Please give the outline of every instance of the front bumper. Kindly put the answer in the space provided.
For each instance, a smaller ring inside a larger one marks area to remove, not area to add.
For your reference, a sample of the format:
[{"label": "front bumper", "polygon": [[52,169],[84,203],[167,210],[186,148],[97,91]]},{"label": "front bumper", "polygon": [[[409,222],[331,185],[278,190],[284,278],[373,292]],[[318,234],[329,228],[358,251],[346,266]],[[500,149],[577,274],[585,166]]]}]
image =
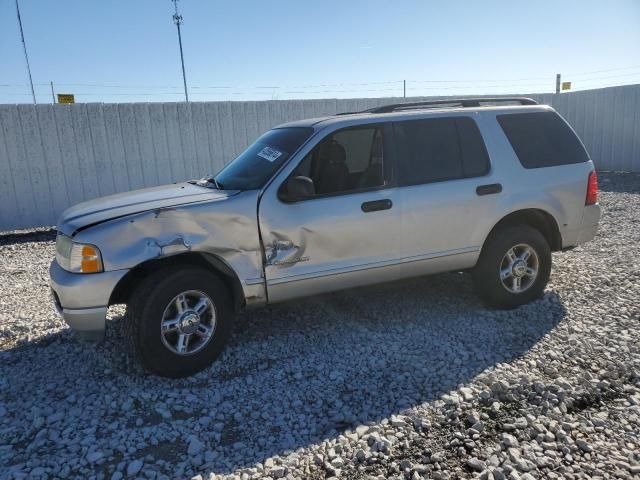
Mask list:
[{"label": "front bumper", "polygon": [[106,315],[110,297],[117,284],[129,270],[121,270],[91,274],[79,274],[66,271],[54,260],[50,267],[50,281],[56,308],[69,326],[83,338],[94,340],[99,340],[103,338],[105,329]]}]

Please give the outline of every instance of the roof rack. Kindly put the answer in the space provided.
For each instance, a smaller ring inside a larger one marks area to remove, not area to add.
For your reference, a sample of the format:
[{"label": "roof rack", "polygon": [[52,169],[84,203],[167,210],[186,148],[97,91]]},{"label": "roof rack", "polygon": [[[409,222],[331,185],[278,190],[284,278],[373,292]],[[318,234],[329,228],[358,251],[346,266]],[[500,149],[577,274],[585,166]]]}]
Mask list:
[{"label": "roof rack", "polygon": [[538,102],[530,98],[524,97],[481,97],[477,98],[447,99],[438,100],[393,104],[377,107],[357,112],[347,112],[337,114],[339,115],[345,115],[357,113],[369,113],[373,114],[388,113],[402,110],[406,110],[426,108],[435,108],[439,106],[449,106],[452,108],[460,107],[467,108],[480,107],[482,103],[511,103],[515,102],[521,105],[538,105]]}]

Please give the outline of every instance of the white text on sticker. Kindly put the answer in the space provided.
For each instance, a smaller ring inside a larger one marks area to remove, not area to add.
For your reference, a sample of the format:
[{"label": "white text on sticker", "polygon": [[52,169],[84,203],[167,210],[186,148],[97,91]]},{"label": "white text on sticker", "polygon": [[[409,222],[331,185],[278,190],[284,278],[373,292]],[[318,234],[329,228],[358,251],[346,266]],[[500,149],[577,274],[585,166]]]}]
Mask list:
[{"label": "white text on sticker", "polygon": [[273,162],[283,154],[279,151],[273,148],[267,146],[262,149],[257,155],[269,161],[269,162]]}]

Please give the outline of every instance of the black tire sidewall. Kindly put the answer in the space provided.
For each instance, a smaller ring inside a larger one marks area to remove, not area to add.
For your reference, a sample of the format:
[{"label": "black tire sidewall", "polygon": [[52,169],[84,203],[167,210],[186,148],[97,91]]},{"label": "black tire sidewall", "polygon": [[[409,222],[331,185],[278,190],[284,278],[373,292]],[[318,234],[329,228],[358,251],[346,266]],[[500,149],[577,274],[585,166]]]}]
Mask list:
[{"label": "black tire sidewall", "polygon": [[[223,349],[230,332],[233,313],[228,290],[222,281],[214,274],[204,269],[188,267],[170,272],[162,272],[147,279],[149,289],[142,288],[140,293],[146,297],[137,299],[141,304],[140,315],[132,320],[138,323],[136,342],[140,359],[146,369],[162,376],[178,378],[193,374],[209,366],[219,355]],[[213,302],[216,314],[216,326],[213,336],[207,345],[200,351],[189,355],[179,355],[168,349],[162,341],[161,330],[161,321],[165,309],[176,296],[188,290],[198,290],[208,295]]]},{"label": "black tire sidewall", "polygon": [[[474,272],[474,281],[478,292],[485,302],[493,307],[510,309],[532,301],[541,296],[548,281],[550,275],[552,259],[549,244],[543,235],[536,229],[527,225],[518,225],[503,228],[491,234],[484,246]],[[503,285],[499,274],[501,261],[508,250],[517,244],[527,244],[533,248],[538,256],[539,264],[537,277],[533,285],[521,293],[511,293]]]}]

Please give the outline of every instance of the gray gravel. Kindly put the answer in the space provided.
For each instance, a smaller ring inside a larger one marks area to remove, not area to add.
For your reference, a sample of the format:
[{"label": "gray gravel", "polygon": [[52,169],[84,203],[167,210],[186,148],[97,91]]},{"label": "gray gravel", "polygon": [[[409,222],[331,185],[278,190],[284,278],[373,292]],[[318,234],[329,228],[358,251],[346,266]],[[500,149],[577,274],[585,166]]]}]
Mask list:
[{"label": "gray gravel", "polygon": [[97,346],[78,342],[55,313],[48,297],[48,264],[54,253],[52,231],[14,232],[0,237],[0,478],[76,477],[117,479],[129,477],[151,478],[396,478],[401,479],[479,477],[484,479],[579,478],[629,478],[640,473],[640,175],[601,174],[603,217],[597,240],[568,253],[554,255],[552,280],[543,299],[510,312],[487,310],[477,301],[467,274],[448,274],[329,295],[242,314],[222,359],[209,369],[189,379],[172,381],[144,375],[127,361],[118,331],[122,310],[112,309],[107,341]]}]

